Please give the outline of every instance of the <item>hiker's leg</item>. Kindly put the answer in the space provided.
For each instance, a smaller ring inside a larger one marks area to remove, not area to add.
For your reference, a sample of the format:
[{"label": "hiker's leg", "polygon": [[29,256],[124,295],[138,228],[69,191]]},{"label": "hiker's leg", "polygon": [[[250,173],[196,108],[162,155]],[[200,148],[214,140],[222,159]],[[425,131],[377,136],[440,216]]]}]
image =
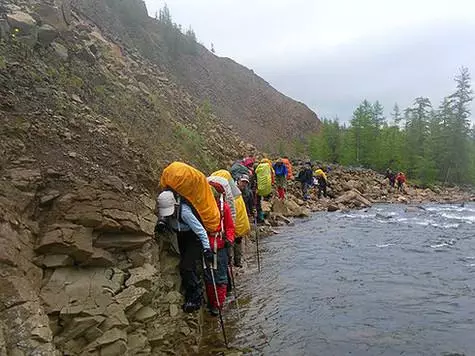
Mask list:
[{"label": "hiker's leg", "polygon": [[236,267],[240,267],[242,266],[241,262],[242,256],[242,242],[243,238],[241,237],[237,237],[235,238],[234,249],[234,264]]},{"label": "hiker's leg", "polygon": [[182,279],[182,283],[185,294],[185,303],[192,303],[196,305],[201,305],[202,299],[202,287],[201,280],[199,277],[197,269],[197,265],[202,259],[201,247],[197,236],[191,231],[187,231],[185,232],[179,232],[177,236],[181,259],[180,262],[180,272]]}]

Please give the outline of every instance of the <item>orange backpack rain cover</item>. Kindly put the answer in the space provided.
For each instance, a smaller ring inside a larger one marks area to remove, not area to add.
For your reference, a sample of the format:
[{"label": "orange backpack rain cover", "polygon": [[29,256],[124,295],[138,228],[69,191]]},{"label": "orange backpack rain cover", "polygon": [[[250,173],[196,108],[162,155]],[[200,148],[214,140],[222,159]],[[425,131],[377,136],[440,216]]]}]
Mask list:
[{"label": "orange backpack rain cover", "polygon": [[193,207],[198,213],[205,228],[209,232],[214,232],[220,229],[220,212],[217,205],[209,184],[205,175],[198,170],[182,162],[173,162],[164,169],[160,181],[161,186],[165,188],[169,188],[173,190],[193,205]]}]

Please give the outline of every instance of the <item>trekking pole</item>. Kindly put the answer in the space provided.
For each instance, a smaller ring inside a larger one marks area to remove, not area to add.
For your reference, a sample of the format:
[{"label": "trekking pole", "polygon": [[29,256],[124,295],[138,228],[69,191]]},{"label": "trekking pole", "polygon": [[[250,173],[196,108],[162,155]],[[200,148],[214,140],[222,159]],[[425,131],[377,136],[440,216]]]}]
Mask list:
[{"label": "trekking pole", "polygon": [[240,312],[240,308],[238,299],[236,291],[236,288],[234,275],[232,265],[228,265],[228,268],[231,279],[231,283],[233,290],[234,297],[238,314],[239,319],[241,319]]},{"label": "trekking pole", "polygon": [[260,259],[259,242],[259,231],[257,221],[257,214],[255,217],[255,225],[256,243],[257,256],[258,272],[262,271],[261,270],[260,263]]},{"label": "trekking pole", "polygon": [[217,304],[218,308],[218,312],[220,320],[220,323],[226,348],[229,348],[226,335],[224,322],[222,316],[221,305],[219,301],[217,290],[214,273],[213,269],[210,265],[209,267],[211,276]]}]

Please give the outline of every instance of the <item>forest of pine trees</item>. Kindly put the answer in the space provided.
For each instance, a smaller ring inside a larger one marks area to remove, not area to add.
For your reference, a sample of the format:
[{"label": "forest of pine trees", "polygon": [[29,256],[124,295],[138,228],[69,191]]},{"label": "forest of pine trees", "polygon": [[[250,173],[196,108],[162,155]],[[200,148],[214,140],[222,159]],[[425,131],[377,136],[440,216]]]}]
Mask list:
[{"label": "forest of pine trees", "polygon": [[384,109],[378,101],[371,103],[365,99],[354,111],[352,118],[348,125],[342,125],[336,120],[323,119],[321,132],[310,140],[310,150],[313,160],[370,168],[383,172],[387,167],[395,171],[404,171],[410,180],[421,185],[430,185],[436,182],[450,184],[475,184],[475,127],[471,127],[470,114],[470,104],[473,99],[470,74],[467,68],[461,68],[460,72],[455,78],[456,86],[454,92],[443,99],[438,107],[434,107],[430,100],[424,97],[417,97],[411,106],[402,111],[396,103],[389,119],[383,116]]}]

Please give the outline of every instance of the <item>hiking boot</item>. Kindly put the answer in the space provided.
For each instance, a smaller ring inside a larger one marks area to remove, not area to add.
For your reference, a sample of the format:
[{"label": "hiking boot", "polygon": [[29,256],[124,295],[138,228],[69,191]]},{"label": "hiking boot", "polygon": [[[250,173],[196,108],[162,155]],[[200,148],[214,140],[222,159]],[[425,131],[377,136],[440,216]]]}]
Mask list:
[{"label": "hiking boot", "polygon": [[183,304],[182,308],[185,313],[191,313],[195,311],[200,309],[201,307],[201,305],[190,301]]},{"label": "hiking boot", "polygon": [[219,315],[219,311],[218,308],[212,307],[209,308],[209,313],[213,316],[217,316]]}]

